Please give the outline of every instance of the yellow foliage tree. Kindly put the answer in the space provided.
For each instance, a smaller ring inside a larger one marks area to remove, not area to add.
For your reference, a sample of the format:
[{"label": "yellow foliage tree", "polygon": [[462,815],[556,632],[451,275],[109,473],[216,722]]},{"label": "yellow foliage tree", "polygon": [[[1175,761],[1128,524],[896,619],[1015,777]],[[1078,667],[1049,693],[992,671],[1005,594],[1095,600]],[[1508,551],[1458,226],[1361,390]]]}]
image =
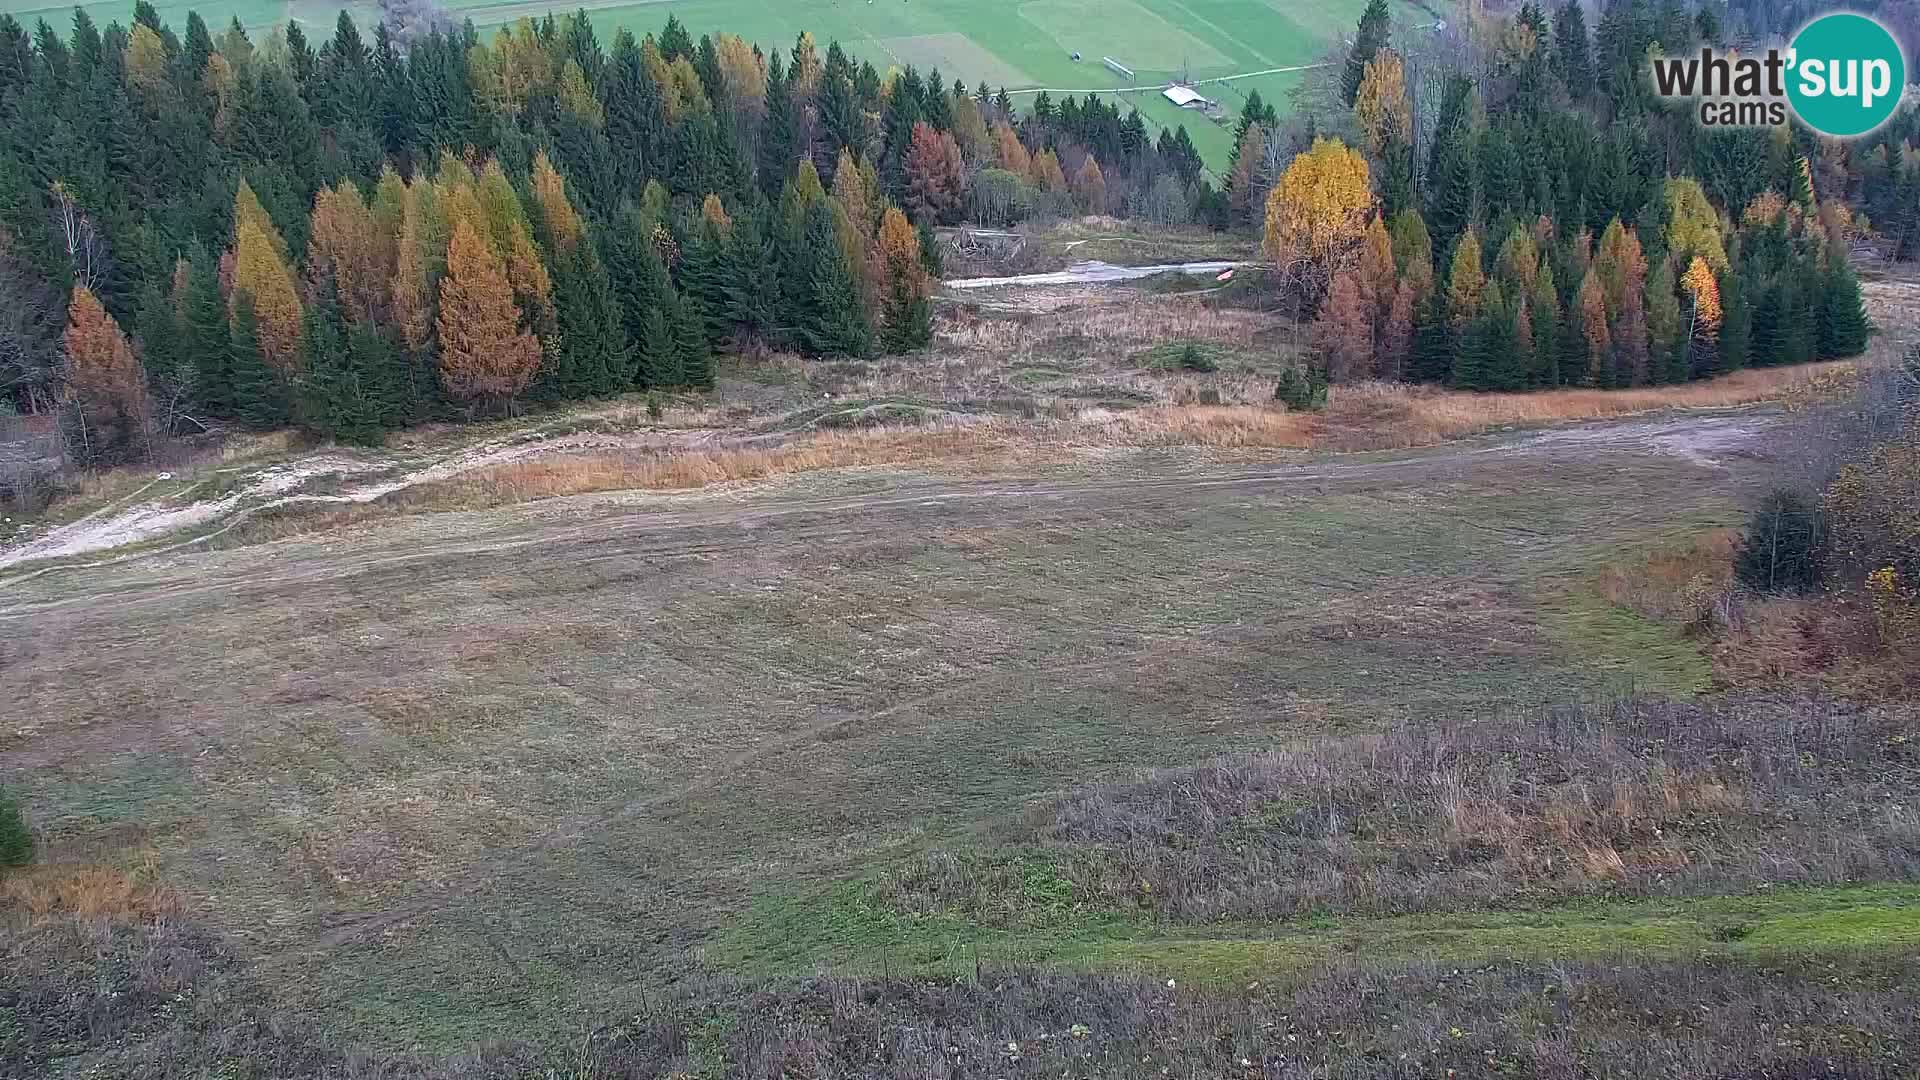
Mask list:
[{"label": "yellow foliage tree", "polygon": [[1310,273],[1320,284],[1325,282],[1364,234],[1373,202],[1366,159],[1337,139],[1317,138],[1310,149],[1293,159],[1267,198],[1263,250],[1284,270],[1292,274]]},{"label": "yellow foliage tree", "polygon": [[440,370],[443,383],[453,397],[471,403],[506,403],[525,390],[537,372],[541,356],[540,344],[533,335],[520,330],[521,313],[514,303],[514,293],[500,259],[471,225],[463,221],[456,225],[449,247],[447,276],[440,282],[438,328]]},{"label": "yellow foliage tree", "polygon": [[560,107],[588,126],[597,129],[604,125],[604,108],[588,83],[583,70],[575,60],[569,59],[562,70],[556,91],[556,98]]},{"label": "yellow foliage tree", "polygon": [[1378,156],[1391,140],[1403,145],[1411,145],[1412,118],[1405,80],[1404,62],[1395,51],[1382,48],[1366,64],[1354,105],[1356,116],[1366,137],[1369,151]]},{"label": "yellow foliage tree", "polygon": [[141,92],[142,97],[151,104],[157,103],[171,94],[172,88],[168,72],[169,62],[165,46],[158,34],[144,23],[134,22],[123,57],[127,81]]},{"label": "yellow foliage tree", "polygon": [[701,211],[702,219],[711,226],[716,234],[724,238],[730,234],[733,223],[719,196],[714,193],[708,193],[703,199]]},{"label": "yellow foliage tree", "polygon": [[1704,258],[1710,269],[1716,272],[1725,271],[1728,261],[1720,228],[1720,218],[1698,181],[1691,178],[1670,178],[1665,181],[1664,194],[1668,210],[1666,233],[1667,247],[1677,264],[1685,264],[1697,255]]},{"label": "yellow foliage tree", "polygon": [[1480,314],[1487,282],[1482,263],[1482,250],[1476,232],[1470,229],[1457,242],[1449,271],[1446,296],[1448,316],[1456,331],[1461,330],[1467,323]]},{"label": "yellow foliage tree", "polygon": [[382,231],[351,179],[342,181],[338,188],[323,187],[317,195],[311,217],[308,261],[309,296],[331,284],[347,318],[363,322],[375,322],[383,317],[390,276],[392,233]]},{"label": "yellow foliage tree", "polygon": [[287,243],[245,178],[239,180],[235,198],[234,219],[236,234],[240,225],[246,222],[254,225],[270,243],[277,257],[283,261],[289,260],[289,249]]},{"label": "yellow foliage tree", "polygon": [[1003,123],[995,126],[993,133],[994,151],[996,164],[1002,169],[1022,178],[1027,178],[1031,175],[1032,167],[1031,157],[1011,127]]},{"label": "yellow foliage tree", "polygon": [[1073,187],[1085,210],[1093,215],[1106,213],[1107,189],[1104,175],[1096,159],[1090,153],[1074,176]]},{"label": "yellow foliage tree", "polygon": [[261,348],[266,359],[282,372],[291,372],[300,368],[303,309],[291,270],[270,238],[254,220],[242,219],[237,224],[233,252],[233,298],[243,291],[252,297],[256,310]]},{"label": "yellow foliage tree", "polygon": [[408,188],[403,206],[402,226],[396,246],[396,255],[389,295],[389,312],[409,350],[417,354],[424,353],[431,344],[434,325],[432,306],[434,290],[428,267],[428,251],[437,246],[430,238],[423,199],[433,188],[423,181]]},{"label": "yellow foliage tree", "polygon": [[765,115],[766,70],[750,43],[736,34],[721,33],[713,37],[721,84],[729,104],[737,116],[752,122]]},{"label": "yellow foliage tree", "polygon": [[1610,360],[1612,347],[1604,289],[1596,273],[1590,268],[1583,277],[1576,299],[1577,316],[1581,321],[1582,332],[1588,344],[1589,358],[1588,380],[1595,384],[1604,384]]},{"label": "yellow foliage tree", "polygon": [[793,93],[801,98],[809,98],[816,94],[823,71],[823,66],[813,34],[809,31],[803,31],[798,37],[791,54],[791,62],[789,66],[789,76]]},{"label": "yellow foliage tree", "polygon": [[924,297],[930,292],[931,280],[920,260],[918,235],[914,227],[898,208],[889,206],[882,216],[877,242],[879,260],[890,274],[906,282],[915,297]]},{"label": "yellow foliage tree", "polygon": [[1626,227],[1615,217],[1604,231],[1593,260],[1593,266],[1604,289],[1609,316],[1617,316],[1630,295],[1637,295],[1644,288],[1647,272],[1647,264],[1635,230]]},{"label": "yellow foliage tree", "polygon": [[535,153],[530,181],[531,191],[553,254],[557,257],[571,253],[577,246],[584,233],[584,224],[566,194],[564,181],[543,150]]},{"label": "yellow foliage tree", "polygon": [[1035,186],[1043,191],[1051,193],[1065,193],[1068,189],[1067,182],[1055,152],[1051,150],[1044,150],[1032,157],[1031,170],[1031,179]]},{"label": "yellow foliage tree", "polygon": [[[520,113],[534,95],[553,91],[556,79],[554,57],[528,18],[523,17],[499,30],[493,41],[491,63],[492,74],[497,83],[497,99],[509,112]],[[469,67],[470,73],[480,69],[470,56]]]},{"label": "yellow foliage tree", "polygon": [[1716,279],[1703,256],[1695,255],[1681,279],[1681,283],[1694,301],[1693,319],[1696,327],[1696,333],[1702,328],[1718,329],[1724,315]]},{"label": "yellow foliage tree", "polygon": [[1392,240],[1384,222],[1379,216],[1375,216],[1369,225],[1360,246],[1357,264],[1358,281],[1371,303],[1381,310],[1390,303],[1394,295],[1396,274]]},{"label": "yellow foliage tree", "polygon": [[969,163],[976,166],[988,160],[992,152],[992,140],[978,107],[971,97],[955,97],[953,104],[954,123],[952,134]]},{"label": "yellow foliage tree", "polygon": [[681,110],[679,116],[703,116],[711,111],[711,104],[705,88],[698,73],[686,57],[678,57],[669,66],[669,72],[675,88],[675,94]]}]

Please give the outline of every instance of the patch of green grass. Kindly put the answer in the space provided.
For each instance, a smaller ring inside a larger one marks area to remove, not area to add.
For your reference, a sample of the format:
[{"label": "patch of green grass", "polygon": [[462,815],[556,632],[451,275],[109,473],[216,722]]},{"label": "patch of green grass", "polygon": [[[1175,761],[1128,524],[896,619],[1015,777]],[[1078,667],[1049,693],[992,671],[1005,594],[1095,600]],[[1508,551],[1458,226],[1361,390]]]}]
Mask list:
[{"label": "patch of green grass", "polygon": [[1611,602],[1583,588],[1572,588],[1550,599],[1540,618],[1545,631],[1575,663],[1593,669],[1620,694],[1653,693],[1689,701],[1712,688],[1713,670],[1710,658],[1681,631]]},{"label": "patch of green grass", "polygon": [[1136,365],[1150,370],[1212,372],[1237,359],[1238,354],[1216,343],[1184,339],[1162,343],[1134,354],[1130,359]]},{"label": "patch of green grass", "polygon": [[[949,915],[911,916],[883,908],[867,882],[848,882],[811,896],[762,896],[708,948],[707,959],[733,971],[758,976],[809,972],[825,964],[843,970],[949,974],[986,964],[1052,964],[1089,970],[1147,970],[1184,979],[1232,982],[1296,972],[1336,957],[1476,963],[1506,957],[1543,961],[1633,954],[1684,957],[1706,952],[1748,955],[1920,948],[1920,885],[1888,885],[1774,890],[1764,894],[1669,901],[1580,901],[1528,912],[1487,912],[1364,919],[1319,918],[1278,923],[1169,927],[1090,910],[1050,925],[1002,931]],[[1045,881],[1045,864],[1029,863],[1028,881]]]}]

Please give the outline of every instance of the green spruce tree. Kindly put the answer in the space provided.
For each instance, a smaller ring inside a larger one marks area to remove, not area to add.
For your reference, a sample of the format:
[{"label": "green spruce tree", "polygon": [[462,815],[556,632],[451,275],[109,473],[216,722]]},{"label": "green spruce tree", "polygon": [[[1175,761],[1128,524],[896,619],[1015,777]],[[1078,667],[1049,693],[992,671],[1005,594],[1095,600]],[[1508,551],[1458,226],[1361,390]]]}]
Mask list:
[{"label": "green spruce tree", "polygon": [[1358,23],[1356,35],[1348,56],[1343,76],[1342,89],[1344,103],[1350,107],[1355,103],[1358,90],[1364,78],[1365,66],[1373,60],[1379,49],[1387,44],[1390,25],[1390,14],[1386,0],[1370,0]]},{"label": "green spruce tree", "polygon": [[266,361],[259,339],[257,315],[252,297],[243,290],[235,294],[231,326],[229,371],[233,393],[233,413],[235,418],[256,429],[270,429],[286,425],[292,419],[288,391],[283,379]]},{"label": "green spruce tree", "polygon": [[637,384],[648,389],[676,387],[682,383],[680,360],[668,303],[645,308],[641,323],[641,331],[636,350],[638,359]]},{"label": "green spruce tree", "polygon": [[224,419],[235,419],[237,407],[230,322],[226,306],[221,297],[217,268],[212,258],[201,255],[193,259],[183,314],[181,356],[194,367],[199,381],[199,404],[211,416]]},{"label": "green spruce tree", "polygon": [[674,327],[674,346],[681,385],[697,389],[711,389],[714,384],[713,358],[704,303],[699,296],[686,292],[679,299]]},{"label": "green spruce tree", "polygon": [[860,300],[857,283],[837,241],[832,204],[824,200],[815,204],[808,216],[807,244],[814,254],[810,281],[811,295],[799,329],[801,338],[809,352],[819,355],[867,356],[872,347],[872,332]]},{"label": "green spruce tree", "polygon": [[1858,279],[1843,253],[1837,251],[1828,261],[1824,282],[1818,356],[1824,359],[1856,356],[1865,351],[1871,329],[1863,303]]}]

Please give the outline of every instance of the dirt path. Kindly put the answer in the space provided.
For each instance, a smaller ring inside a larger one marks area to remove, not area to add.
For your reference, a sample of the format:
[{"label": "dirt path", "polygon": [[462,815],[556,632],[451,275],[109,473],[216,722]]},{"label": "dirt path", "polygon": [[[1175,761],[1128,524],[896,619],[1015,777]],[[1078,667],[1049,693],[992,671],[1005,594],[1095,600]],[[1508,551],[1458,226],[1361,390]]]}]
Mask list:
[{"label": "dirt path", "polygon": [[[222,532],[263,511],[299,504],[363,504],[400,490],[531,457],[585,451],[683,448],[709,438],[706,432],[681,437],[580,435],[551,439],[522,439],[485,444],[426,459],[384,461],[329,452],[261,470],[240,488],[220,497],[181,504],[162,501],[135,502],[155,481],[108,506],[0,552],[0,569],[32,561],[65,559],[137,544],[219,522]],[[344,491],[308,494],[297,489],[327,476],[348,479]],[[214,538],[216,531],[183,542],[183,546]],[[87,565],[100,566],[123,560],[112,559]],[[377,477],[352,484],[354,476]],[[57,572],[65,567],[51,567],[39,572]]]},{"label": "dirt path", "polygon": [[[962,481],[915,478],[860,497],[792,496],[778,483],[750,490],[666,494],[620,493],[559,499],[491,512],[497,526],[532,525],[531,529],[489,527],[480,535],[449,534],[432,522],[397,522],[366,535],[358,551],[317,561],[282,558],[294,548],[177,555],[152,572],[132,569],[101,596],[82,588],[60,587],[54,596],[36,596],[35,582],[45,575],[106,582],[125,563],[150,563],[176,548],[89,563],[62,564],[0,581],[0,622],[56,608],[136,604],[195,595],[336,579],[448,557],[473,557],[587,542],[609,527],[600,519],[577,524],[575,513],[614,512],[629,536],[649,539],[623,543],[622,556],[720,550],[710,543],[689,546],[686,536],[729,529],[746,533],[799,519],[815,529],[837,521],[856,531],[862,518],[888,512],[992,515],[1004,504],[1086,507],[1152,498],[1174,492],[1303,488],[1324,492],[1419,476],[1440,477],[1457,472],[1484,455],[1550,456],[1572,450],[1581,454],[1640,453],[1677,457],[1711,467],[1765,431],[1776,419],[1770,412],[1743,412],[1720,415],[1661,416],[1583,424],[1512,436],[1468,440],[1391,457],[1318,457],[1310,463],[1257,468],[1183,470],[1173,475],[1135,474],[1065,482]],[[521,457],[618,442],[603,436],[504,447],[481,447],[403,477],[370,483],[345,494],[284,497],[248,508],[248,512],[300,501],[363,502],[406,486]],[[79,536],[104,539],[126,535],[127,521],[152,522],[139,507],[86,528]],[[11,553],[0,566],[29,557]]]}]

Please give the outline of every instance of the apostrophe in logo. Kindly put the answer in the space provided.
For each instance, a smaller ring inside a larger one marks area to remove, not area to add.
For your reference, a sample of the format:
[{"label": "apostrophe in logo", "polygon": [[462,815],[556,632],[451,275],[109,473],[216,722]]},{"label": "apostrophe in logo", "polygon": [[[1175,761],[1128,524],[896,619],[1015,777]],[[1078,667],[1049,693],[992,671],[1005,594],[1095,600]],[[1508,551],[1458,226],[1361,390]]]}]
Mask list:
[{"label": "apostrophe in logo", "polygon": [[1906,85],[1906,65],[1900,45],[1886,29],[1869,17],[1851,13],[1835,13],[1816,18],[1799,32],[1786,55],[1788,99],[1797,117],[1817,131],[1835,137],[1857,136],[1872,131],[1893,115]]}]

